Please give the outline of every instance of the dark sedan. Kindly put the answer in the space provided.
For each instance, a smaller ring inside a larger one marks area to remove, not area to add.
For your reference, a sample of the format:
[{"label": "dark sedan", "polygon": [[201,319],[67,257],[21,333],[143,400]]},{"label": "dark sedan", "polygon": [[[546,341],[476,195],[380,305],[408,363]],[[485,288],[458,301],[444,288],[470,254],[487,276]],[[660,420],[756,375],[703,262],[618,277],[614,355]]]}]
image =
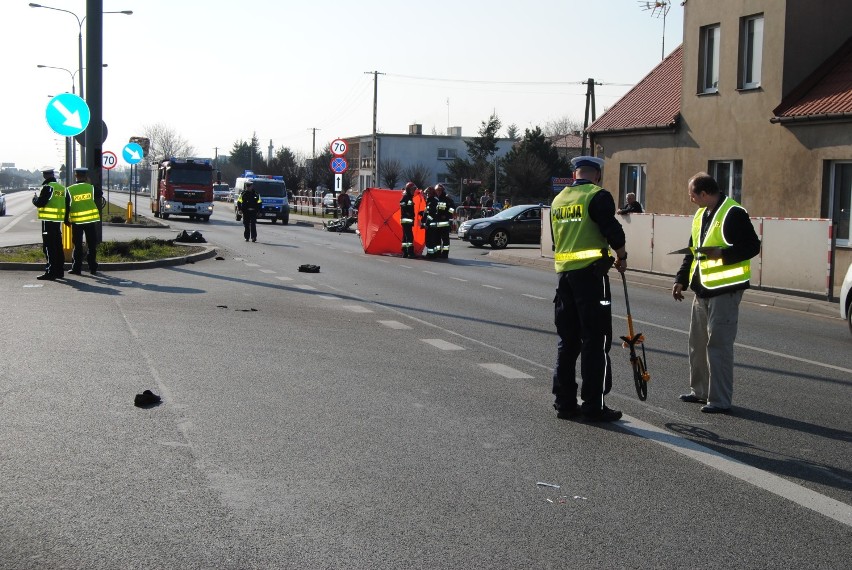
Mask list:
[{"label": "dark sedan", "polygon": [[541,205],[518,205],[506,209],[490,217],[467,220],[460,225],[458,231],[458,237],[463,240],[469,242],[474,246],[481,247],[488,243],[493,249],[501,249],[510,244],[539,244],[541,239]]}]

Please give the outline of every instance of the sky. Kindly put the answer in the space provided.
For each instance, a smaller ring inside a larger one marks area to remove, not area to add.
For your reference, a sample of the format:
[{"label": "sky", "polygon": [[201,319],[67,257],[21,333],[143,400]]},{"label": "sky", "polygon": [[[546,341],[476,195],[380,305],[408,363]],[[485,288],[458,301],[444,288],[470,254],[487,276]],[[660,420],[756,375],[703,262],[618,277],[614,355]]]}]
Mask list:
[{"label": "sky", "polygon": [[[594,78],[598,116],[661,62],[664,47],[666,56],[682,42],[683,8],[674,0],[665,20],[642,0],[536,0],[500,2],[481,0],[361,0],[357,2],[288,0],[102,0],[103,11],[133,10],[133,15],[103,14],[103,118],[109,132],[103,148],[119,155],[131,136],[142,136],[145,125],[166,124],[192,145],[200,158],[229,153],[235,142],[258,138],[265,157],[268,143],[310,156],[336,138],[372,134],[374,74],[377,70],[377,131],[405,135],[410,124],[421,123],[424,134],[445,134],[448,126],[460,126],[464,136],[473,136],[495,111],[502,123],[501,137],[513,123],[521,132],[566,117],[583,122],[587,78]],[[49,96],[70,91],[78,64],[78,22],[73,14],[28,6],[28,0],[3,0],[0,4],[0,63],[4,72],[3,104],[7,118],[0,125],[0,161],[29,171],[64,162],[64,141],[50,129],[45,117]],[[42,4],[86,16],[86,0],[43,0]],[[69,71],[41,68],[36,65],[59,67]]]}]

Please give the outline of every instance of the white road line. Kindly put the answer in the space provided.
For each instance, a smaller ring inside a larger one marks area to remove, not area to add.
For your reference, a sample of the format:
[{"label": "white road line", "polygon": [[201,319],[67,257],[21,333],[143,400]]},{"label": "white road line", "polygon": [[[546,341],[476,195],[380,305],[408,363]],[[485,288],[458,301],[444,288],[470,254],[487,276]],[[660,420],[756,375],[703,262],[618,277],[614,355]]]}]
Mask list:
[{"label": "white road line", "polygon": [[359,313],[371,313],[375,312],[371,309],[360,305],[341,305],[341,308],[345,309],[352,312]]},{"label": "white road line", "polygon": [[276,276],[277,279],[284,281],[292,281],[292,279],[291,277],[283,276]]},{"label": "white road line", "polygon": [[852,507],[763,470],[745,464],[699,444],[637,419],[624,415],[625,420],[617,425],[639,436],[657,443],[674,451],[727,474],[849,526],[852,526]]},{"label": "white road line", "polygon": [[441,350],[465,350],[464,348],[458,345],[445,341],[441,339],[420,339],[420,340],[437,348]]},{"label": "white road line", "polygon": [[259,270],[263,273],[269,274],[273,274],[277,272],[275,270],[267,269],[261,269]]},{"label": "white road line", "polygon": [[319,298],[326,300],[337,301],[341,300],[341,298],[336,296],[330,295],[318,295]]},{"label": "white road line", "polygon": [[260,267],[260,264],[252,263],[246,263],[244,264],[248,267]]},{"label": "white road line", "polygon": [[451,279],[462,282],[469,282],[467,281],[469,280],[460,278],[454,277],[450,277],[450,279]]},{"label": "white road line", "polygon": [[0,228],[0,233],[4,233],[10,229],[15,225],[21,221],[25,219],[25,217],[23,216],[18,216],[6,225],[1,229]]},{"label": "white road line", "polygon": [[298,289],[305,290],[313,291],[317,290],[315,286],[304,284],[294,284],[293,287]]},{"label": "white road line", "polygon": [[502,364],[496,363],[480,363],[479,366],[506,378],[513,379],[529,379],[534,377],[518,370]]},{"label": "white road line", "polygon": [[424,273],[431,275],[435,275],[436,276],[440,274],[431,271],[425,270],[423,270],[423,274]]},{"label": "white road line", "polygon": [[392,320],[380,320],[379,323],[389,328],[397,330],[409,330],[413,328],[398,321]]},{"label": "white road line", "polygon": [[483,287],[489,288],[497,290],[502,290],[502,288],[500,287],[490,285],[486,284],[482,284],[482,288]]},{"label": "white road line", "polygon": [[522,294],[522,296],[538,300],[547,300],[546,298],[529,294]]},{"label": "white road line", "polygon": [[[850,374],[852,374],[852,369],[842,367],[798,357],[784,353],[774,351],[735,342],[734,346],[770,355],[816,366],[830,369]],[[634,324],[641,324],[669,331],[688,335],[688,331],[674,328],[634,319]],[[619,318],[626,321],[626,317],[617,316]]]},{"label": "white road line", "polygon": [[404,268],[408,269],[412,269],[412,266],[404,265],[405,264],[401,264],[398,266]]}]

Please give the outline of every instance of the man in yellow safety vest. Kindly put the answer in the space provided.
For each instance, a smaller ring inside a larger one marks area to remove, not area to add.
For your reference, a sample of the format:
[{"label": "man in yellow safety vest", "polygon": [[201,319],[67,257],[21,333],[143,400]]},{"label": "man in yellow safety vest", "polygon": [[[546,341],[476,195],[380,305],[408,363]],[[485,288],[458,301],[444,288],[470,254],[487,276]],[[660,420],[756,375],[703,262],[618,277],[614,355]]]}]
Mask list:
[{"label": "man in yellow safety vest", "polygon": [[74,173],[76,182],[67,188],[70,199],[70,205],[67,216],[67,221],[71,224],[73,247],[71,273],[77,275],[82,274],[83,253],[84,249],[83,242],[85,237],[87,252],[85,257],[91,274],[96,276],[98,267],[97,258],[97,247],[99,243],[98,231],[98,224],[101,220],[100,211],[102,204],[102,195],[87,179],[88,172],[86,168],[77,168]]},{"label": "man in yellow safety vest", "polygon": [[42,228],[43,249],[46,259],[45,272],[37,277],[38,280],[54,280],[64,278],[64,255],[62,243],[62,224],[65,218],[69,199],[65,187],[56,180],[53,167],[46,167],[41,171],[44,178],[43,185],[39,194],[34,196],[32,201],[38,210],[38,218],[41,222]]},{"label": "man in yellow safety vest", "polygon": [[695,292],[692,308],[689,335],[690,392],[679,396],[683,402],[704,404],[700,410],[705,413],[730,413],[733,388],[733,351],[737,330],[739,305],[745,289],[750,287],[750,260],[760,252],[760,241],[745,209],[733,199],[721,193],[716,180],[707,173],[701,172],[689,179],[688,190],[690,201],[700,207],[694,216],[689,244],[690,252],[686,254],[672,289],[673,299],[682,302],[684,289],[688,286]]},{"label": "man in yellow safety vest", "polygon": [[[553,238],[555,266],[559,279],[555,299],[555,323],[559,339],[556,366],[553,375],[553,391],[557,416],[562,419],[571,419],[581,414],[588,421],[617,421],[623,413],[605,406],[604,396],[611,390],[612,376],[609,352],[612,339],[611,294],[607,272],[613,264],[621,274],[627,269],[626,235],[615,217],[616,208],[612,194],[600,187],[603,159],[582,155],[573,159],[574,181],[554,198],[551,207],[551,229]],[[578,356],[581,360],[581,406],[577,407],[577,388],[575,367]],[[616,253],[615,259],[610,255],[610,248]]]}]

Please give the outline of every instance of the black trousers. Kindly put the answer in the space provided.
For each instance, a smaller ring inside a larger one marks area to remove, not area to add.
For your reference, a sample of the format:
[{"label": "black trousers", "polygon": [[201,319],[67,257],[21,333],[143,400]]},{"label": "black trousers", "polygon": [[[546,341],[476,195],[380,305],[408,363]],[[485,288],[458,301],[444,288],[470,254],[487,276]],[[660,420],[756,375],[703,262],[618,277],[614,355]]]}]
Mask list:
[{"label": "black trousers", "polygon": [[72,263],[72,271],[81,271],[83,260],[83,246],[84,236],[87,247],[86,258],[90,272],[96,272],[98,265],[96,252],[99,241],[98,222],[83,224],[72,224],[72,240],[73,244]]},{"label": "black trousers", "polygon": [[427,225],[425,234],[426,258],[435,258],[440,252],[440,238],[438,234],[438,228],[432,225]]},{"label": "black trousers", "polygon": [[592,266],[582,269],[560,273],[555,299],[555,324],[559,338],[556,364],[553,375],[553,390],[557,407],[563,408],[575,406],[578,386],[576,379],[576,360],[580,359],[582,409],[592,411],[601,410],[604,406],[604,395],[610,392],[612,384],[612,374],[609,353],[612,341],[611,294],[607,274],[598,275]]},{"label": "black trousers", "polygon": [[46,260],[45,273],[57,277],[64,277],[64,256],[62,240],[62,222],[50,221],[42,220],[42,230],[43,250]]},{"label": "black trousers", "polygon": [[414,250],[413,223],[401,223],[402,233],[402,254],[414,256]]},{"label": "black trousers", "polygon": [[257,217],[255,212],[243,211],[244,237],[245,240],[250,240],[256,241],[257,237],[257,232],[256,221]]},{"label": "black trousers", "polygon": [[438,239],[438,245],[439,249],[438,253],[443,257],[448,257],[449,253],[450,245],[450,227],[449,226],[445,227],[437,227]]}]

